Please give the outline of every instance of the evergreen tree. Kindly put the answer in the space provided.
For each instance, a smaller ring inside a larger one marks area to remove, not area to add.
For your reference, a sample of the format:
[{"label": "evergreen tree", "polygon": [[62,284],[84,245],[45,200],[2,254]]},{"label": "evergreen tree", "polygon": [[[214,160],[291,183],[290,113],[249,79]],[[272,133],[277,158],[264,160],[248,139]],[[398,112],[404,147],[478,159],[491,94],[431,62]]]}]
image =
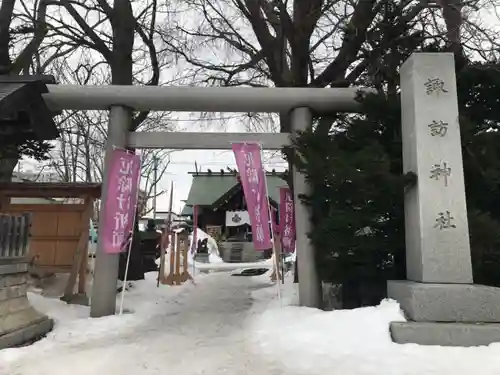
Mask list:
[{"label": "evergreen tree", "polygon": [[[48,159],[48,153],[54,146],[49,142],[37,140],[21,131],[16,131],[8,135],[0,136],[0,160],[17,160],[24,156],[32,158],[39,161]],[[10,181],[12,177],[10,169],[5,171],[0,167],[0,181]],[[0,120],[0,130],[2,126],[2,124]],[[6,175],[2,175],[4,171]]]},{"label": "evergreen tree", "polygon": [[[405,186],[414,183],[416,176],[402,174],[401,112],[399,93],[392,94],[382,93],[359,98],[364,114],[338,116],[335,129],[326,137],[311,130],[302,134],[294,145],[295,156],[292,161],[305,174],[313,189],[312,196],[303,198],[311,206],[313,229],[311,236],[316,251],[318,268],[322,280],[346,285],[352,282],[384,282],[388,279],[405,279],[405,251],[403,194]],[[500,108],[498,101],[500,94],[500,74],[494,66],[473,64],[460,71],[457,76],[465,178],[475,282],[500,286],[500,183],[500,152],[497,146],[500,135],[496,130],[500,122]]]},{"label": "evergreen tree", "polygon": [[[376,89],[377,94],[358,97],[363,114],[336,114],[333,128],[326,134],[319,118],[317,128],[303,133],[286,153],[292,164],[304,173],[312,188],[312,196],[302,197],[311,208],[312,231],[310,235],[316,252],[318,268],[321,280],[357,288],[361,284],[376,284],[384,286],[387,279],[402,279],[406,278],[404,219],[404,187],[416,182],[416,175],[402,175],[401,112],[399,90],[399,67],[414,51],[439,52],[448,49],[438,39],[425,41],[419,31],[394,29],[392,20],[402,15],[400,5],[388,3],[385,8],[385,20],[376,39],[367,43],[388,44],[387,53],[373,64],[359,83]],[[498,127],[500,123],[500,76],[496,62],[485,64],[468,62],[463,56],[456,56],[458,95],[471,246],[475,282],[500,286],[500,156]],[[354,305],[364,304],[363,296],[358,295]],[[397,42],[401,33],[405,34],[404,44]]]}]

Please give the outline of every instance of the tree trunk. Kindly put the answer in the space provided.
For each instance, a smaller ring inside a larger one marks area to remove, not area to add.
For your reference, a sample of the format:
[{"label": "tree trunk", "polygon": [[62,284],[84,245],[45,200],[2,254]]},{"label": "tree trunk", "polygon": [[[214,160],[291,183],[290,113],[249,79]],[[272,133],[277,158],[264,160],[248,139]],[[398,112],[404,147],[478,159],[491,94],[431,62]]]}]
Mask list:
[{"label": "tree trunk", "polygon": [[[12,180],[12,176],[14,169],[17,165],[18,159],[11,159],[13,158],[7,159],[0,159],[0,182],[9,182]],[[0,194],[0,212],[2,212],[5,206],[9,204],[10,200],[8,197],[2,197]]]},{"label": "tree trunk", "polygon": [[12,176],[15,168],[19,160],[20,159],[12,158],[7,158],[3,159],[0,159],[0,182],[9,182],[12,180]]},{"label": "tree trunk", "polygon": [[2,0],[0,8],[0,74],[8,74],[10,70],[11,65],[11,61],[9,53],[10,44],[10,28],[12,16],[14,10],[15,0]]},{"label": "tree trunk", "polygon": [[133,68],[132,51],[133,53],[135,18],[134,18],[130,0],[115,0],[114,3],[112,17],[111,21],[113,29],[113,46],[111,67],[112,75],[112,85],[132,85],[133,81],[132,76]]}]

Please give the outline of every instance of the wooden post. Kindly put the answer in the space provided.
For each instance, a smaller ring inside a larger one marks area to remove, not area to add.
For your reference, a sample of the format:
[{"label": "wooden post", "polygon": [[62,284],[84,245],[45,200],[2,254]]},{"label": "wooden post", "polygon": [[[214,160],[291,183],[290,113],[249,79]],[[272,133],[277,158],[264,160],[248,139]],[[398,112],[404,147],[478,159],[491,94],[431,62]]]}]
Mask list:
[{"label": "wooden post", "polygon": [[175,234],[174,232],[170,232],[171,238],[170,245],[171,243],[170,250],[170,251],[169,274],[165,277],[163,277],[164,281],[163,283],[169,285],[173,285],[174,283],[174,276],[175,256]]},{"label": "wooden post", "polygon": [[181,237],[183,241],[182,249],[183,261],[183,268],[182,272],[180,276],[181,283],[183,283],[187,281],[188,280],[192,280],[192,276],[190,275],[189,270],[188,259],[190,246],[189,245],[189,236],[187,232],[188,231],[184,232],[183,232]]},{"label": "wooden post", "polygon": [[9,206],[10,202],[10,198],[4,195],[0,195],[0,212],[5,213],[7,212],[7,207]]},{"label": "wooden post", "polygon": [[157,287],[159,287],[160,283],[163,284],[165,283],[165,253],[169,243],[170,243],[168,236],[169,236],[168,229],[169,228],[165,228],[165,232],[162,236],[162,240],[160,243],[160,263],[158,269],[158,274]]},{"label": "wooden post", "polygon": [[180,271],[181,257],[180,259],[181,251],[181,239],[179,235],[176,235],[175,248],[175,273],[174,278],[176,285],[180,285],[181,284],[180,279]]},{"label": "wooden post", "polygon": [[92,205],[87,203],[92,200],[85,196],[84,203],[84,211],[82,212],[81,233],[77,246],[73,260],[72,268],[70,274],[64,293],[64,294],[60,299],[69,303],[73,298],[74,293],[74,289],[76,281],[79,271],[81,272],[81,264],[84,263],[83,258],[86,254],[86,248],[88,247],[89,227],[90,220],[89,219],[92,213]]}]

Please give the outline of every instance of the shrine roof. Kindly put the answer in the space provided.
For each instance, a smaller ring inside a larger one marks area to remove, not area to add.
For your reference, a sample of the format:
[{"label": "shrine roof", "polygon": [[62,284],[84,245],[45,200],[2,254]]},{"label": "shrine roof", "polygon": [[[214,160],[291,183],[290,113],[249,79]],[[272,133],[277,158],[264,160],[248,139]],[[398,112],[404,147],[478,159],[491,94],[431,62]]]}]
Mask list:
[{"label": "shrine roof", "polygon": [[[239,183],[236,173],[200,173],[198,174],[193,174],[193,178],[188,197],[185,202],[185,207],[182,212],[189,216],[189,208],[196,205],[201,206],[211,206],[219,200],[223,195],[236,188]],[[277,203],[279,203],[279,188],[287,185],[282,178],[282,173],[267,173],[266,179],[270,198]]]},{"label": "shrine roof", "polygon": [[49,76],[8,76],[2,75],[0,78],[0,133],[4,141],[12,137],[16,134],[20,136],[24,135],[28,138],[40,140],[52,140],[58,137],[59,133],[52,117],[56,114],[50,111],[42,98],[42,94],[48,92],[46,84],[55,82],[53,77]]}]

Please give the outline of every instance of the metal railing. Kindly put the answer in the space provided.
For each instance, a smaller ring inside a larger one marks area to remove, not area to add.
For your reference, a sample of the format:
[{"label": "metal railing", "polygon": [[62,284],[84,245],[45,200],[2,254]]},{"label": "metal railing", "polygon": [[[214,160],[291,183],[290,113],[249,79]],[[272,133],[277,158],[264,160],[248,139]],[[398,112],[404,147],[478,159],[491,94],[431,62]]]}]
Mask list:
[{"label": "metal railing", "polygon": [[18,259],[27,257],[29,248],[28,247],[31,223],[31,214],[23,214],[18,216],[5,214],[0,214],[0,261],[5,260]]}]

